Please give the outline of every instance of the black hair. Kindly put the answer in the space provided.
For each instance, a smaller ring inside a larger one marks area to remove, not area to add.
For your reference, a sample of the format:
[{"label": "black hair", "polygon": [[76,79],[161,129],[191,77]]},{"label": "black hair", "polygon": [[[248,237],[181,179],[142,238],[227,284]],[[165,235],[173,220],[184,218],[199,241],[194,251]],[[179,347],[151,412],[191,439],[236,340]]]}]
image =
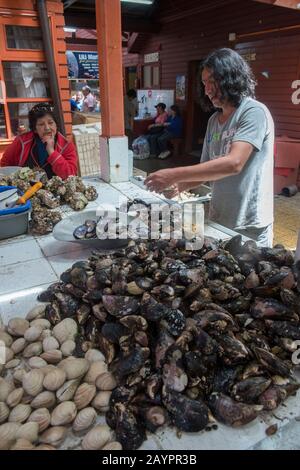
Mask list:
[{"label": "black hair", "polygon": [[177,116],[181,116],[179,115],[181,114],[179,106],[175,105],[171,105],[173,106],[169,106],[171,107],[169,108],[175,112]]},{"label": "black hair", "polygon": [[47,115],[50,115],[53,119],[57,126],[57,120],[54,114],[53,108],[50,104],[46,103],[38,103],[37,105],[33,106],[33,108],[29,111],[28,116],[29,123],[29,127],[31,131],[35,131],[36,127],[37,120]]},{"label": "black hair", "polygon": [[[256,82],[252,70],[246,61],[235,51],[229,48],[220,48],[210,53],[204,60],[201,65],[201,73],[205,67],[206,68],[212,70],[212,75],[219,87],[221,92],[221,99],[227,101],[235,107],[238,107],[244,97],[250,97],[255,98],[255,92]],[[202,104],[207,110],[212,109],[212,105],[208,97],[202,97]],[[201,92],[205,95],[203,87]]]},{"label": "black hair", "polygon": [[129,98],[136,98],[137,94],[135,90],[133,89],[129,89],[127,92],[128,99]]}]

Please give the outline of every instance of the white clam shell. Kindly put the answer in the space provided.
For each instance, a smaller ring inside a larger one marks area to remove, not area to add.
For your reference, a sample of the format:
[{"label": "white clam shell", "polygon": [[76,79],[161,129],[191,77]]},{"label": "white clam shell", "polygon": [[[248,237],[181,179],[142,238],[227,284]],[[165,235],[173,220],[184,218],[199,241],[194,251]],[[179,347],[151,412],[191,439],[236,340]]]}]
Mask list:
[{"label": "white clam shell", "polygon": [[50,372],[56,369],[56,366],[52,364],[47,364],[47,365],[41,368],[41,369],[45,376],[46,375]]},{"label": "white clam shell", "polygon": [[21,438],[26,439],[32,443],[37,441],[38,437],[39,427],[38,423],[34,422],[28,422],[24,424],[18,429],[18,430],[16,434],[17,439]]},{"label": "white clam shell", "polygon": [[24,349],[27,344],[26,340],[23,338],[18,338],[12,343],[11,348],[15,354],[19,354],[20,352],[24,350]]},{"label": "white clam shell", "polygon": [[99,425],[97,426],[96,426],[87,433],[83,439],[82,444],[82,448],[85,450],[98,450],[100,449],[111,440],[111,432],[110,428],[106,425]]},{"label": "white clam shell", "polygon": [[72,355],[75,349],[76,345],[74,341],[72,340],[65,340],[67,341],[63,342],[60,348],[64,357],[67,357]]},{"label": "white clam shell", "polygon": [[4,423],[7,419],[9,415],[10,411],[6,403],[2,402],[0,402],[0,423]]},{"label": "white clam shell", "polygon": [[89,368],[89,363],[86,359],[76,358],[74,359],[66,359],[63,363],[59,364],[59,367],[61,367],[65,370],[67,377],[68,380],[77,379],[75,378],[81,377],[86,373]]},{"label": "white clam shell", "polygon": [[103,361],[94,361],[96,362],[92,362],[86,375],[83,380],[88,383],[95,384],[97,377],[107,371],[107,364]]},{"label": "white clam shell", "polygon": [[101,361],[105,361],[105,357],[99,350],[93,349],[89,349],[85,354],[85,358],[90,362]]},{"label": "white clam shell", "polygon": [[100,391],[95,397],[92,403],[92,406],[98,410],[103,412],[108,411],[110,398],[112,392],[110,391]]},{"label": "white clam shell", "polygon": [[76,416],[77,412],[76,406],[75,406],[74,402],[70,401],[66,401],[64,402],[59,404],[53,411],[51,417],[51,424],[52,426],[56,426],[65,425],[73,422]]},{"label": "white clam shell", "polygon": [[59,348],[59,344],[57,340],[57,339],[52,336],[49,336],[43,339],[43,341],[42,346],[43,344],[43,351],[46,352],[52,350],[60,349]]},{"label": "white clam shell", "polygon": [[96,420],[97,414],[93,407],[88,407],[79,411],[73,423],[73,431],[76,432],[81,432],[89,428],[90,426],[94,424],[95,420]]},{"label": "white clam shell", "polygon": [[66,318],[53,327],[53,334],[54,336],[59,342],[61,344],[68,340],[74,340],[75,337],[77,333],[78,329],[77,323],[73,319],[69,318]]},{"label": "white clam shell", "polygon": [[0,378],[0,402],[5,402],[8,396],[15,387],[14,386],[13,382],[10,380],[6,380],[1,377]]},{"label": "white clam shell", "polygon": [[38,326],[42,328],[42,330],[49,329],[51,328],[51,324],[47,319],[43,318],[39,318],[30,322],[30,326]]},{"label": "white clam shell", "polygon": [[28,360],[28,364],[30,368],[34,369],[35,368],[42,368],[47,366],[47,362],[43,359],[42,358],[37,356],[33,356]]},{"label": "white clam shell", "polygon": [[24,336],[25,331],[29,328],[29,323],[27,320],[20,318],[13,318],[9,320],[7,329],[9,334],[13,336]]},{"label": "white clam shell", "polygon": [[76,391],[80,383],[80,379],[74,379],[68,381],[64,383],[62,387],[59,388],[56,392],[57,401],[62,402],[70,400],[74,397]]},{"label": "white clam shell", "polygon": [[102,446],[102,450],[121,450],[123,449],[121,443],[117,441],[113,441],[108,443],[103,447]]},{"label": "white clam shell", "polygon": [[6,400],[7,405],[12,408],[13,407],[17,406],[21,401],[24,393],[24,391],[22,387],[18,388],[17,388],[11,392],[8,396]]},{"label": "white clam shell", "polygon": [[56,447],[60,446],[64,440],[66,436],[67,430],[67,428],[63,426],[55,426],[48,429],[41,434],[39,438],[40,442],[46,444]]},{"label": "white clam shell", "polygon": [[55,369],[49,372],[45,377],[43,383],[44,388],[51,391],[55,391],[59,389],[64,383],[66,380],[66,374],[64,370],[63,369],[55,368]]},{"label": "white clam shell", "polygon": [[76,391],[74,398],[74,402],[78,410],[85,408],[92,401],[96,394],[96,386],[92,384],[84,383],[82,383],[78,388]]},{"label": "white clam shell", "polygon": [[28,312],[26,316],[26,320],[31,321],[38,318],[43,318],[45,314],[46,304],[43,303],[43,304],[35,306]]},{"label": "white clam shell", "polygon": [[12,423],[6,423],[1,425],[0,428],[0,450],[8,450],[15,443],[17,430],[19,429],[20,425],[19,423],[14,423],[10,422]]},{"label": "white clam shell", "polygon": [[51,337],[52,335],[52,331],[49,329],[43,329],[40,339],[42,341],[46,338]]},{"label": "white clam shell", "polygon": [[40,369],[33,369],[24,376],[22,384],[23,386],[24,391],[28,394],[34,397],[38,395],[43,390],[43,386],[44,374]]},{"label": "white clam shell", "polygon": [[11,347],[11,346],[13,342],[13,338],[8,333],[4,331],[0,331],[0,342],[4,343],[6,347]]},{"label": "white clam shell", "polygon": [[31,402],[31,407],[36,409],[39,408],[51,408],[55,405],[56,401],[55,394],[52,392],[48,391],[44,391],[37,395]]},{"label": "white clam shell", "polygon": [[5,347],[5,358],[4,356],[5,362],[6,364],[11,361],[14,357],[14,353],[13,350],[7,347]]},{"label": "white clam shell", "polygon": [[39,326],[31,326],[25,331],[24,335],[24,339],[29,342],[34,342],[38,340],[41,335],[42,331],[42,328]]},{"label": "white clam shell", "polygon": [[49,427],[51,419],[51,417],[50,413],[47,408],[39,408],[32,412],[28,419],[28,422],[34,422],[38,423],[39,428],[39,432],[41,433]]},{"label": "white clam shell", "polygon": [[25,358],[29,358],[34,356],[38,356],[41,354],[42,350],[42,343],[40,342],[33,342],[35,343],[31,343],[27,346],[25,348],[23,352],[23,357]]},{"label": "white clam shell", "polygon": [[21,362],[21,360],[19,359],[13,359],[11,360],[5,364],[5,369],[11,369],[17,367]]},{"label": "white clam shell", "polygon": [[14,382],[19,385],[20,384],[22,384],[23,378],[26,373],[27,372],[23,369],[18,369],[14,372],[13,376]]},{"label": "white clam shell", "polygon": [[40,355],[47,363],[53,364],[56,364],[60,362],[62,358],[62,352],[58,349],[53,350],[49,350]]},{"label": "white clam shell", "polygon": [[34,449],[34,445],[29,440],[22,438],[18,438],[15,443],[10,449],[11,450],[22,450],[20,451],[28,450],[32,450]]},{"label": "white clam shell", "polygon": [[105,372],[103,373],[97,377],[96,381],[96,385],[99,390],[104,391],[110,391],[117,387],[117,383],[115,377],[109,372]]},{"label": "white clam shell", "polygon": [[8,421],[10,422],[23,423],[27,420],[31,412],[31,407],[27,404],[19,403],[15,408],[14,407],[10,413]]}]

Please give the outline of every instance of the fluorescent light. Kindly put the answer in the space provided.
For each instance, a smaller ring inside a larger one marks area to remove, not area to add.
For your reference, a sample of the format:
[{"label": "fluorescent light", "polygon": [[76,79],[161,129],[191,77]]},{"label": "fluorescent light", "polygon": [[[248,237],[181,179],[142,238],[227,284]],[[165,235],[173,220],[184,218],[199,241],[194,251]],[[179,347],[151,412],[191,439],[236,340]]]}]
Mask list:
[{"label": "fluorescent light", "polygon": [[154,1],[155,0],[121,0],[121,2],[132,3],[139,4],[152,5]]},{"label": "fluorescent light", "polygon": [[65,32],[72,33],[74,33],[78,30],[75,28],[69,27],[65,27],[63,28]]}]

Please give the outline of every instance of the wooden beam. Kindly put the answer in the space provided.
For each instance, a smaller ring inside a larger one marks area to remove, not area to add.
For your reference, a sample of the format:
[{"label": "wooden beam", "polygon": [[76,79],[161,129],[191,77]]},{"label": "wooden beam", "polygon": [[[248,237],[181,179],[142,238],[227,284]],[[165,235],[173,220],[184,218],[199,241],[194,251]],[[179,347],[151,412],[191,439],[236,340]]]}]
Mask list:
[{"label": "wooden beam", "polygon": [[97,45],[97,41],[96,39],[78,38],[66,37],[68,38],[65,38],[66,43],[68,44],[81,45],[79,44],[88,45]]},{"label": "wooden beam", "polygon": [[[160,28],[159,23],[153,22],[147,19],[143,19],[135,18],[127,16],[122,16],[122,30],[129,32],[140,32],[155,33],[159,32]],[[96,29],[96,22],[95,15],[91,12],[87,12],[75,13],[75,11],[68,12],[66,9],[65,14],[65,23],[67,27],[72,27],[86,29]]]},{"label": "wooden beam", "polygon": [[102,136],[107,137],[124,136],[124,111],[122,73],[122,57],[121,12],[120,0],[98,0],[96,3],[96,19],[98,38],[97,37],[99,62],[99,73],[101,96],[101,110]]},{"label": "wooden beam", "polygon": [[130,53],[139,35],[139,33],[132,33],[128,41],[127,49],[128,53]]}]

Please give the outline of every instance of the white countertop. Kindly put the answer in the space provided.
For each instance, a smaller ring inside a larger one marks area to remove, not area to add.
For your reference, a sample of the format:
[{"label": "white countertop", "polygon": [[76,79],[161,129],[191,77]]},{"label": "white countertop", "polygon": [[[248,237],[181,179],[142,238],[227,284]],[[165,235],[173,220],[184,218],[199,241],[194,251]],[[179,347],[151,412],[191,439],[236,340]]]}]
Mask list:
[{"label": "white countertop", "polygon": [[[56,241],[52,234],[41,236],[33,236],[28,234],[6,240],[0,241],[0,316],[5,324],[10,318],[18,316],[25,317],[30,308],[37,304],[36,296],[51,284],[59,279],[60,274],[70,267],[75,261],[87,259],[92,249],[82,248],[82,245]],[[142,449],[194,450],[199,449],[245,449],[252,448],[258,445],[272,446],[272,441],[275,447],[281,431],[266,440],[265,430],[270,424],[277,423],[279,427],[289,426],[297,424],[298,433],[297,438],[300,443],[300,423],[293,420],[300,415],[300,401],[298,397],[291,397],[283,406],[277,409],[275,413],[281,420],[277,420],[272,414],[268,414],[239,429],[233,429],[220,424],[217,431],[183,434],[181,438],[177,437],[175,430],[168,428],[153,435],[149,435],[149,439],[143,444]],[[142,189],[131,182],[125,183],[108,184],[96,178],[84,178],[85,182],[95,186],[99,194],[98,199],[90,203],[85,209],[95,208],[101,203],[109,202],[113,204],[118,202],[120,197],[141,198],[148,202],[160,201],[158,197]],[[229,238],[235,233],[213,223],[207,223],[205,227],[205,235],[222,239]],[[70,209],[64,209],[63,217],[74,211]]]}]

